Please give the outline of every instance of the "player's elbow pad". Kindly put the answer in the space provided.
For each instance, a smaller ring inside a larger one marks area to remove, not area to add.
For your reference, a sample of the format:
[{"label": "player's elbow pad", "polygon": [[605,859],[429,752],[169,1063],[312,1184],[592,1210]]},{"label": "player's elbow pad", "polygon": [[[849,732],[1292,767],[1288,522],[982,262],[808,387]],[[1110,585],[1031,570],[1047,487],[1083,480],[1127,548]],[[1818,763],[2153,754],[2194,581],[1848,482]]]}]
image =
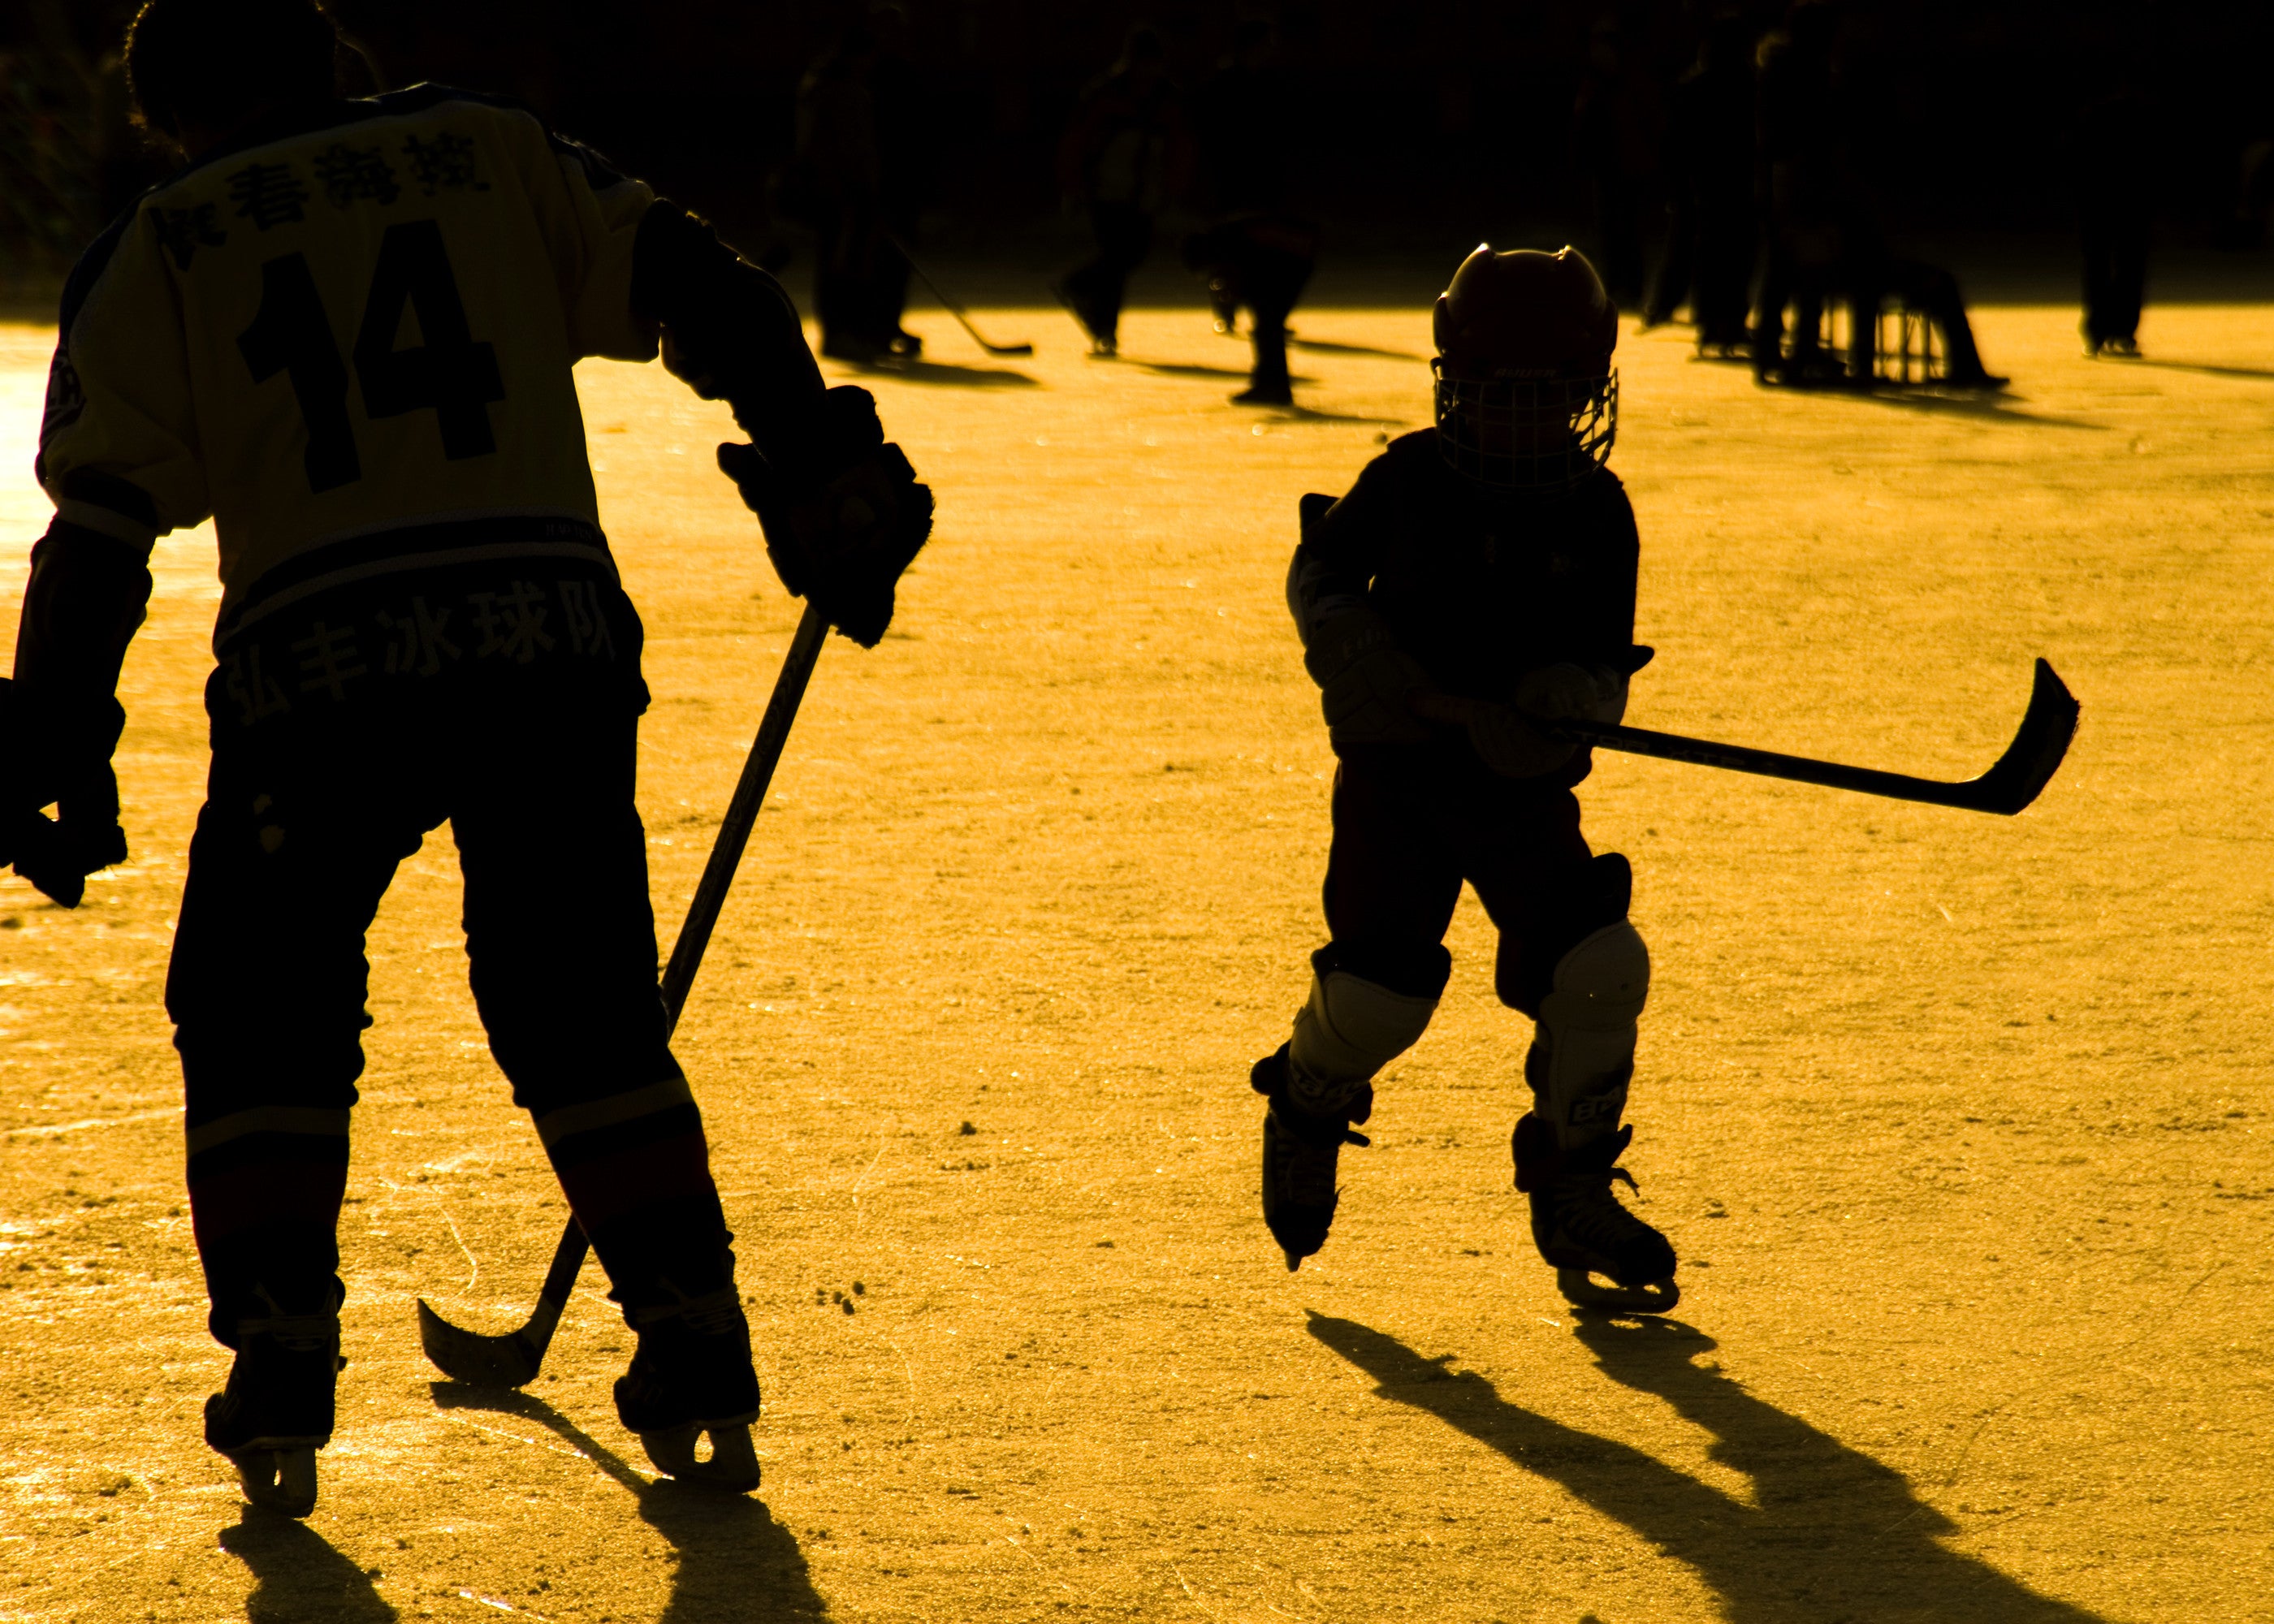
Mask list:
[{"label": "player's elbow pad", "polygon": [[806,431],[824,387],[794,305],[777,280],[722,244],[708,223],[666,200],[659,200],[644,214],[636,237],[630,297],[633,313],[668,328],[675,349],[694,375],[708,378],[714,394],[727,400],[744,432],[770,456],[794,445]]}]

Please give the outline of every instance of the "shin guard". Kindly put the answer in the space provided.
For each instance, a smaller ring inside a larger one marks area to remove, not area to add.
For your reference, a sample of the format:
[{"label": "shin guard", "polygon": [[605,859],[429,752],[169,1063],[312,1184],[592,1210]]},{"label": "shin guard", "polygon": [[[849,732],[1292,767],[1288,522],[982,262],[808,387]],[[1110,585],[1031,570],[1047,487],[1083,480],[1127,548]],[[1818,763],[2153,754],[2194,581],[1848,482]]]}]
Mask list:
[{"label": "shin guard", "polygon": [[1437,1004],[1445,975],[1437,974],[1434,987],[1425,995],[1399,992],[1341,967],[1331,946],[1314,956],[1314,978],[1308,999],[1295,1019],[1288,1052],[1291,1101],[1299,1109],[1323,1116],[1336,1113],[1356,1098],[1382,1068],[1411,1048],[1425,1031]]},{"label": "shin guard", "polygon": [[1566,1154],[1618,1128],[1632,1075],[1638,1019],[1647,999],[1650,966],[1647,947],[1631,924],[1623,919],[1592,932],[1567,952],[1555,968],[1551,991],[1541,1000],[1534,1040],[1525,1062],[1525,1074],[1534,1096],[1534,1114],[1551,1132],[1555,1154]]}]

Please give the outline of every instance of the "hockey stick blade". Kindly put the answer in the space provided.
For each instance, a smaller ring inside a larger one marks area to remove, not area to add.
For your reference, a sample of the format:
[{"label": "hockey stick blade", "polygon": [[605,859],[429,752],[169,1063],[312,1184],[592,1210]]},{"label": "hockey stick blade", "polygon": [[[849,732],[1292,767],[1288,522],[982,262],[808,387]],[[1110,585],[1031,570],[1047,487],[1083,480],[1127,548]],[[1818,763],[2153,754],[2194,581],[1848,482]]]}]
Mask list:
[{"label": "hockey stick blade", "polygon": [[[674,1030],[830,628],[823,612],[808,602],[659,986],[669,1030]],[[567,1222],[531,1319],[521,1329],[501,1335],[483,1335],[453,1326],[420,1298],[418,1306],[422,1348],[434,1366],[454,1380],[481,1386],[523,1387],[538,1373],[589,1249],[589,1241],[573,1214]]]},{"label": "hockey stick blade", "polygon": [[1035,351],[1032,343],[996,344],[986,339],[970,320],[963,306],[948,297],[925,270],[907,246],[895,236],[886,232],[885,240],[900,254],[933,297],[959,323],[979,347],[989,355],[1008,357],[1031,357]]},{"label": "hockey stick blade", "polygon": [[2016,815],[2034,801],[2054,776],[2074,737],[2081,710],[2078,703],[2045,659],[2037,659],[2032,697],[2012,744],[1987,772],[1973,779],[1951,783],[1612,725],[1574,721],[1556,725],[1546,730],[1573,742],[1896,799],[2007,816]]},{"label": "hockey stick blade", "polygon": [[417,1304],[422,1349],[435,1367],[452,1379],[476,1386],[520,1387],[535,1379],[590,1246],[584,1231],[572,1216],[563,1231],[529,1322],[516,1331],[497,1336],[468,1332],[447,1321],[421,1297]]}]

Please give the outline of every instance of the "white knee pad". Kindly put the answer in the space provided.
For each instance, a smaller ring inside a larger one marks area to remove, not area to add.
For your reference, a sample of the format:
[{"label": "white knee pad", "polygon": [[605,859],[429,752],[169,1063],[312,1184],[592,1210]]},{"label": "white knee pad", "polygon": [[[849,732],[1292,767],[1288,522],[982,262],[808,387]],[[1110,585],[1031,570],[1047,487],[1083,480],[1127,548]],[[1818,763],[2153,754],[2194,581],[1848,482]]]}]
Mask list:
[{"label": "white knee pad", "polygon": [[1646,944],[1630,922],[1623,920],[1586,936],[1556,964],[1551,992],[1542,999],[1534,1043],[1525,1066],[1539,1115],[1555,1129],[1559,1148],[1568,1150],[1615,1128],[1625,1104],[1637,1041],[1637,1022],[1647,999],[1650,964]]},{"label": "white knee pad", "polygon": [[1296,1016],[1289,1055],[1297,1102],[1314,1110],[1338,1106],[1350,1098],[1382,1068],[1418,1041],[1436,1007],[1437,999],[1400,994],[1343,970],[1314,975],[1309,1000]]}]

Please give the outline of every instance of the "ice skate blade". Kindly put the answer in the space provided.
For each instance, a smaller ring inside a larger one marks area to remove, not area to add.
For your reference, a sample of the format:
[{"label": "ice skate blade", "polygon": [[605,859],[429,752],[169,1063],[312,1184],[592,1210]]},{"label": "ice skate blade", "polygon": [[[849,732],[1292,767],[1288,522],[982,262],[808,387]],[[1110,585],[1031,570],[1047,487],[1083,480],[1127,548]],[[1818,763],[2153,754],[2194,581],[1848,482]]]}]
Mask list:
[{"label": "ice skate blade", "polygon": [[312,1445],[286,1448],[250,1447],[229,1456],[237,1470],[245,1497],[255,1507],[294,1518],[304,1518],[312,1514],[318,1497],[315,1449]]},{"label": "ice skate blade", "polygon": [[[720,1492],[746,1493],[759,1487],[761,1476],[748,1423],[708,1425],[699,1423],[638,1434],[650,1460],[659,1470],[681,1484]],[[708,1432],[713,1447],[709,1461],[697,1461],[695,1453],[699,1436]]]},{"label": "ice skate blade", "polygon": [[1558,1268],[1557,1289],[1575,1306],[1615,1313],[1669,1313],[1680,1302],[1680,1288],[1672,1278],[1638,1287],[1599,1284],[1586,1269]]}]

